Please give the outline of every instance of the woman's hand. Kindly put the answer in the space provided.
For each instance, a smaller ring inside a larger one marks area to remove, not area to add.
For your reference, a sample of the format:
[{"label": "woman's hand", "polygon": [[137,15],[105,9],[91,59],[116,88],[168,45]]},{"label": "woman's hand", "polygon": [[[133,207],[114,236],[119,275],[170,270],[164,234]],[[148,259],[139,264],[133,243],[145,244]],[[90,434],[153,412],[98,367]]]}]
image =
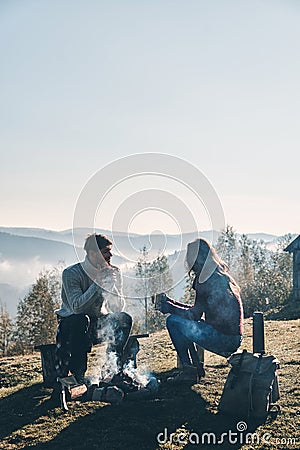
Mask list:
[{"label": "woman's hand", "polygon": [[155,299],[155,309],[160,311],[161,313],[165,314],[170,313],[170,308],[171,304],[169,300],[170,300],[165,293],[159,293],[161,294],[156,294]]}]

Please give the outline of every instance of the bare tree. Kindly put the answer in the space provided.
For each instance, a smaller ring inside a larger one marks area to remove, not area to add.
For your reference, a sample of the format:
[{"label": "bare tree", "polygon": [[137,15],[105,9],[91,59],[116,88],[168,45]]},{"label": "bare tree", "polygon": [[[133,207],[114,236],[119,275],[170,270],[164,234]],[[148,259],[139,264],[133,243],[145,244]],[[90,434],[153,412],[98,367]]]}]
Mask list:
[{"label": "bare tree", "polygon": [[4,306],[0,300],[0,349],[2,356],[7,356],[12,339],[13,331],[13,323],[12,319],[11,319],[4,303]]},{"label": "bare tree", "polygon": [[135,291],[140,298],[139,302],[144,303],[147,323],[144,326],[147,331],[153,331],[156,329],[161,329],[165,324],[165,319],[159,312],[155,310],[153,305],[148,299],[154,294],[164,292],[170,292],[173,283],[172,276],[170,271],[167,257],[164,255],[158,255],[154,260],[150,261],[145,246],[141,252],[141,256],[137,264],[135,273],[138,280]]}]

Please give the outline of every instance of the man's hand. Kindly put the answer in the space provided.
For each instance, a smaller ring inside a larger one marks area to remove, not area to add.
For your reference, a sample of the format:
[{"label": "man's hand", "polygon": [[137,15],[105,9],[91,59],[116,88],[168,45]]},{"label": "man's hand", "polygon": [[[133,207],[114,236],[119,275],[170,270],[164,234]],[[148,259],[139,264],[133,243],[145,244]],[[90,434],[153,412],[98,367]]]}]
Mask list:
[{"label": "man's hand", "polygon": [[117,278],[117,276],[116,272],[114,268],[107,264],[106,266],[102,266],[102,265],[97,267],[97,272],[96,276],[95,281],[99,286],[109,291],[113,287],[116,282]]}]

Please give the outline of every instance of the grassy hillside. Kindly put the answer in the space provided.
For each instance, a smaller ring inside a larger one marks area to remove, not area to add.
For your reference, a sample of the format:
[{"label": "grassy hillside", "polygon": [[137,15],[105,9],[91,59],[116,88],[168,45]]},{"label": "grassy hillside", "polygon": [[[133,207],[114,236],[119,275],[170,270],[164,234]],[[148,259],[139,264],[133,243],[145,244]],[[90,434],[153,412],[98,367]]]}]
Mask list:
[{"label": "grassy hillside", "polygon": [[[160,390],[155,399],[140,401],[125,401],[118,406],[97,402],[72,402],[69,413],[63,413],[51,397],[51,389],[43,389],[39,353],[28,356],[3,358],[1,362],[1,405],[0,428],[2,440],[0,447],[7,450],[23,448],[48,449],[94,449],[113,450],[158,449],[171,450],[199,448],[257,449],[270,448],[275,449],[300,448],[299,425],[299,400],[300,394],[298,369],[300,360],[299,347],[299,320],[277,321],[265,322],[268,353],[275,354],[280,360],[281,414],[273,418],[268,418],[265,424],[247,423],[248,431],[256,432],[261,442],[249,445],[244,444],[200,445],[173,443],[180,432],[188,434],[195,433],[201,438],[203,433],[214,432],[219,438],[222,432],[237,432],[237,420],[225,417],[217,413],[217,406],[229,368],[225,359],[205,352],[206,377],[198,384],[190,388],[169,387],[164,381],[174,369],[176,361],[176,355],[165,331],[157,333],[146,339],[142,339],[139,360],[140,366],[154,371],[161,380]],[[172,444],[168,442],[159,445],[155,437],[166,428],[168,435],[175,433]],[[250,350],[252,346],[251,331],[251,322],[247,320],[243,348]],[[96,351],[91,355],[90,368],[96,363]],[[267,437],[271,445],[262,442],[263,433],[269,433]]]}]

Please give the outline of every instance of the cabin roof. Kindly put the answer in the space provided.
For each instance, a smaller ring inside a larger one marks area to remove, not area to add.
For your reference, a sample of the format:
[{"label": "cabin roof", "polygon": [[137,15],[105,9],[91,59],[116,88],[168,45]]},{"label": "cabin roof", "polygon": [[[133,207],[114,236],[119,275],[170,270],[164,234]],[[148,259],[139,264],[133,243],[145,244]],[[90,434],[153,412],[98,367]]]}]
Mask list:
[{"label": "cabin roof", "polygon": [[300,235],[292,241],[292,242],[283,250],[291,253],[297,250],[300,250]]}]

